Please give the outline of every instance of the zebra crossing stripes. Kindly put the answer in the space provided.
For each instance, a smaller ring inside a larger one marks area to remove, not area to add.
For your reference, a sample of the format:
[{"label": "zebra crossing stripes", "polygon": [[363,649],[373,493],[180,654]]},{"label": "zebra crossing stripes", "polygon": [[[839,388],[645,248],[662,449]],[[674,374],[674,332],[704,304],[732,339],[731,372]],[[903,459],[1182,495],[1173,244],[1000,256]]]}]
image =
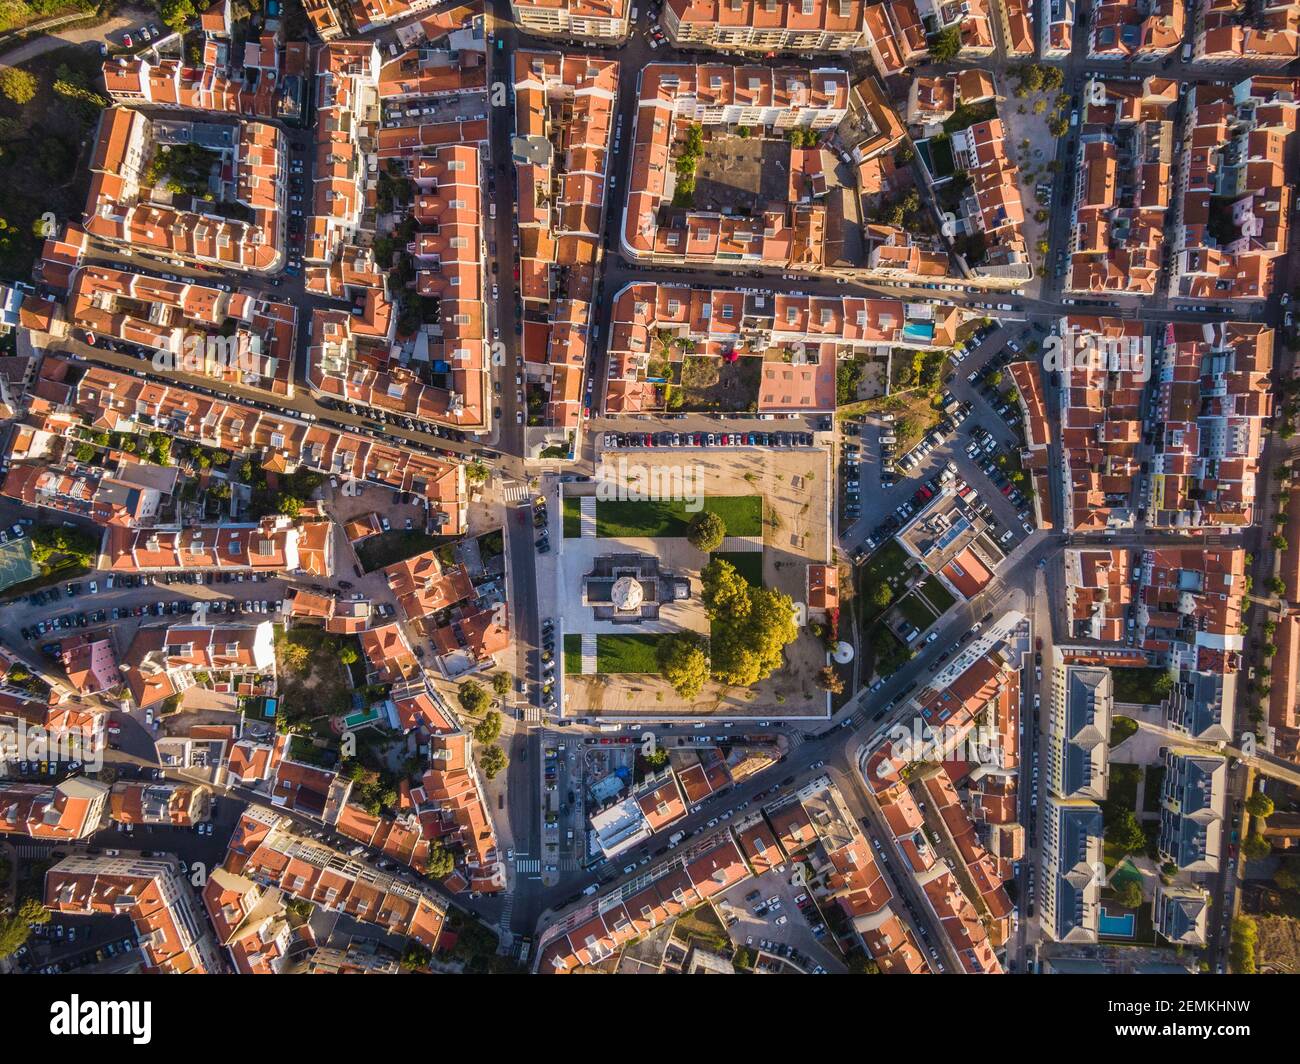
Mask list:
[{"label": "zebra crossing stripes", "polygon": [[517,858],[515,862],[516,871],[519,873],[534,873],[540,871],[540,859],[532,858]]},{"label": "zebra crossing stripes", "polygon": [[504,498],[507,503],[518,503],[527,501],[531,495],[528,486],[524,484],[512,483],[503,487],[503,494]]}]

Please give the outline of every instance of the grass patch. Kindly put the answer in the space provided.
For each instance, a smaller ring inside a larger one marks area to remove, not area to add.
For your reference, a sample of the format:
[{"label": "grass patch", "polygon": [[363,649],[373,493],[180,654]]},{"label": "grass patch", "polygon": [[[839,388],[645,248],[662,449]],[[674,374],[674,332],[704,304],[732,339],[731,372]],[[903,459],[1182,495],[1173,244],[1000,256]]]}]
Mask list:
[{"label": "grass patch", "polygon": [[[684,538],[694,513],[687,510],[687,500],[611,500],[597,502],[597,535],[601,537],[630,538]],[[715,513],[725,521],[728,536],[758,536],[762,535],[763,501],[760,495],[714,496],[705,498],[703,509]]]},{"label": "grass patch", "polygon": [[1141,773],[1141,766],[1129,764],[1115,764],[1110,766],[1106,805],[1119,810],[1136,811],[1137,790]]},{"label": "grass patch", "polygon": [[732,948],[730,939],[716,912],[711,905],[703,905],[678,917],[674,929],[674,936],[680,940],[695,943],[710,951],[721,954],[729,954]]},{"label": "grass patch", "polygon": [[897,607],[904,617],[922,633],[937,620],[937,616],[915,593],[907,596],[898,603]]},{"label": "grass patch", "polygon": [[1138,731],[1138,724],[1136,720],[1122,715],[1117,715],[1112,718],[1109,740],[1109,746],[1113,749],[1121,744]]},{"label": "grass patch", "polygon": [[581,534],[581,515],[580,498],[575,496],[564,496],[562,505],[563,537],[568,538],[579,538]]},{"label": "grass patch", "polygon": [[657,674],[659,670],[657,650],[661,636],[657,634],[629,634],[625,635],[603,634],[597,636],[597,672],[604,674],[624,673],[631,674]]},{"label": "grass patch", "polygon": [[445,542],[444,538],[435,537],[418,530],[394,530],[366,538],[356,545],[356,552],[365,572],[369,573],[435,549]]},{"label": "grass patch", "polygon": [[578,634],[565,634],[563,650],[564,658],[564,670],[566,674],[572,675],[581,674],[582,668],[582,636]]},{"label": "grass patch", "polygon": [[1168,670],[1160,668],[1113,668],[1112,675],[1114,698],[1116,702],[1139,704],[1158,704],[1168,695],[1170,681]]},{"label": "grass patch", "polygon": [[710,555],[711,560],[722,560],[731,564],[744,579],[753,587],[763,587],[763,553],[758,551],[739,551],[737,552],[716,552]]},{"label": "grass patch", "polygon": [[905,575],[905,571],[910,565],[910,558],[896,540],[890,539],[867,560],[864,566],[864,583],[868,588],[880,583],[887,583],[896,588]]},{"label": "grass patch", "polygon": [[930,576],[920,584],[919,590],[929,603],[941,614],[945,612],[955,604],[955,599],[935,576]]}]

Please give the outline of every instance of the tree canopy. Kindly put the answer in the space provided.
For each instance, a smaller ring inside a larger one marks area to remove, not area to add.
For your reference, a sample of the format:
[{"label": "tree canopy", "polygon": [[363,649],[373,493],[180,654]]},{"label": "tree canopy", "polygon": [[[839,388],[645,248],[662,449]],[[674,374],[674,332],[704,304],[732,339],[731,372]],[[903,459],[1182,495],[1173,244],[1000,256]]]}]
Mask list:
[{"label": "tree canopy", "polygon": [[486,778],[492,781],[508,764],[508,758],[499,745],[491,745],[482,750],[479,755],[480,766]]},{"label": "tree canopy", "polygon": [[705,651],[702,640],[693,632],[683,631],[663,637],[659,642],[657,652],[661,673],[682,698],[691,699],[698,695],[709,678],[709,659]]},{"label": "tree canopy", "polygon": [[748,687],[764,679],[783,664],[783,648],[797,638],[792,601],[788,595],[772,589],[751,587],[732,565],[720,558],[707,564],[701,574],[703,588],[702,599],[712,624],[710,653],[713,677],[728,685]]},{"label": "tree canopy", "polygon": [[490,700],[485,690],[476,681],[470,680],[461,686],[458,695],[462,707],[468,712],[477,713],[486,708]]},{"label": "tree canopy", "polygon": [[718,549],[727,535],[725,522],[721,516],[711,511],[702,510],[691,519],[687,532],[688,541],[701,552],[709,553]]}]

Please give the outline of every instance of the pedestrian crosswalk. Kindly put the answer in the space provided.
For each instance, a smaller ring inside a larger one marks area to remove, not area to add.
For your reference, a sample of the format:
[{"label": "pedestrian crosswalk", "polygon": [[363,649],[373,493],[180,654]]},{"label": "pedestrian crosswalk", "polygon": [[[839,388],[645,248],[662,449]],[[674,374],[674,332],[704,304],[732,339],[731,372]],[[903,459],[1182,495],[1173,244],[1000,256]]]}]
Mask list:
[{"label": "pedestrian crosswalk", "polygon": [[506,893],[499,920],[498,927],[502,933],[509,935],[511,931],[511,920],[513,909],[514,897],[513,893]]},{"label": "pedestrian crosswalk", "polygon": [[596,499],[591,496],[582,496],[580,500],[580,533],[582,537],[587,538],[595,537],[597,532],[596,515]]},{"label": "pedestrian crosswalk", "polygon": [[787,737],[789,741],[791,750],[796,749],[803,744],[806,740],[803,732],[797,729],[792,729],[787,732]]},{"label": "pedestrian crosswalk", "polygon": [[530,495],[529,487],[525,484],[511,483],[503,486],[503,496],[506,503],[518,503],[527,501]]},{"label": "pedestrian crosswalk", "polygon": [[526,723],[541,723],[542,718],[541,713],[541,708],[534,705],[527,705],[523,707],[523,721]]},{"label": "pedestrian crosswalk", "polygon": [[569,872],[579,870],[581,866],[579,860],[573,857],[566,857],[560,859],[558,863],[559,870]]},{"label": "pedestrian crosswalk", "polygon": [[515,863],[517,873],[535,873],[540,871],[540,859],[532,858],[516,858]]}]

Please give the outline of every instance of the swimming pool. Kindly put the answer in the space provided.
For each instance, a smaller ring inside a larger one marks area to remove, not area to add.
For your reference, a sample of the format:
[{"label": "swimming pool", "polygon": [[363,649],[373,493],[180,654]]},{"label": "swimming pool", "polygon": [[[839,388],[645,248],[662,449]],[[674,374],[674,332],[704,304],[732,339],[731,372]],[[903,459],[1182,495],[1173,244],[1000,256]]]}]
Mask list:
[{"label": "swimming pool", "polygon": [[1099,918],[1099,934],[1104,936],[1129,938],[1133,937],[1135,924],[1136,914],[1131,912],[1127,912],[1120,915],[1113,915],[1108,912],[1105,907],[1101,907]]}]

